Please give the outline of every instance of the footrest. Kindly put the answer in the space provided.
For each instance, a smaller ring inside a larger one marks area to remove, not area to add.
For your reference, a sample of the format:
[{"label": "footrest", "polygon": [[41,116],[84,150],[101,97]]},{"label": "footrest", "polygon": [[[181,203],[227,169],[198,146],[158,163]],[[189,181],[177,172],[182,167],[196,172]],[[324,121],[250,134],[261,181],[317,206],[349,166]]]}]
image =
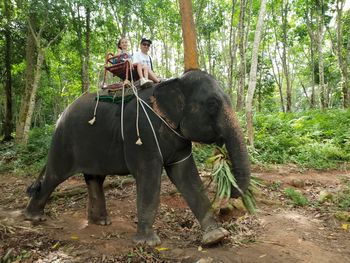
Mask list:
[{"label": "footrest", "polygon": [[120,83],[115,83],[107,85],[105,84],[102,88],[102,89],[107,90],[115,90],[122,89],[123,87],[123,82],[118,82]]}]

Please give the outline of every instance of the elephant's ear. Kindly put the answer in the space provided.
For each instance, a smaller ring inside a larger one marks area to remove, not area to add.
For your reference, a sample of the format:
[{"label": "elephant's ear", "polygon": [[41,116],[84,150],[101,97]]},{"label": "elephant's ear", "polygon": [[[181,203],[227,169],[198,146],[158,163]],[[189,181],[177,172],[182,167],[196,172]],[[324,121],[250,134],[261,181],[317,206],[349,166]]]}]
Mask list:
[{"label": "elephant's ear", "polygon": [[185,97],[183,93],[180,89],[180,79],[176,78],[161,83],[156,86],[154,93],[151,99],[152,108],[162,117],[166,120],[171,127],[175,129],[178,127],[183,115],[183,111],[185,106]]}]

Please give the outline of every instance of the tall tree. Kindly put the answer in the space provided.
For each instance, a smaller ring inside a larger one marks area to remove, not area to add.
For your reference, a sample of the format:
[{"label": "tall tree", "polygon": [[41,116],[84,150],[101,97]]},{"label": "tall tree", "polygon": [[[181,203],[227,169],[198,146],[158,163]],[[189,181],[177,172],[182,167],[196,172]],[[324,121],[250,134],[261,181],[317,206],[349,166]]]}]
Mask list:
[{"label": "tall tree", "polygon": [[314,28],[313,23],[312,23],[314,15],[313,8],[310,8],[310,4],[308,0],[305,4],[306,8],[304,14],[307,26],[309,38],[310,38],[310,46],[309,44],[310,50],[310,61],[309,65],[311,74],[311,88],[310,105],[311,109],[316,107],[315,92],[315,64],[316,66],[315,58],[315,53],[317,53],[316,42],[316,36]]},{"label": "tall tree", "polygon": [[282,61],[283,71],[286,83],[286,111],[289,112],[291,111],[292,103],[292,89],[290,77],[289,63],[287,62],[289,61],[288,56],[288,29],[289,25],[288,27],[289,4],[289,0],[282,0],[281,10],[282,17],[281,15],[282,21],[282,44],[283,48],[282,53]]},{"label": "tall tree", "polygon": [[347,109],[350,105],[349,82],[348,66],[350,62],[350,29],[347,33],[347,37],[345,34],[345,42],[344,39],[344,30],[343,11],[345,3],[345,0],[336,0],[336,10],[337,14],[336,19],[336,52],[342,80],[343,107]]},{"label": "tall tree", "polygon": [[245,37],[245,22],[246,10],[247,0],[240,0],[240,13],[239,18],[238,33],[238,37],[239,45],[238,43],[240,62],[239,67],[238,82],[237,91],[237,95],[236,110],[239,111],[243,109],[244,95],[245,82],[246,72],[246,49],[245,42],[246,44]]},{"label": "tall tree", "polygon": [[236,7],[237,0],[232,0],[231,7],[230,27],[229,40],[229,54],[228,73],[228,85],[230,92],[230,96],[232,99],[233,95],[233,78],[234,66],[236,62],[236,52],[237,48],[236,39],[236,31],[233,25],[234,23],[235,5]]},{"label": "tall tree", "polygon": [[253,109],[252,111],[254,94],[256,86],[257,78],[257,70],[258,60],[259,46],[263,29],[263,26],[266,9],[266,0],[262,0],[261,3],[258,20],[256,28],[253,46],[252,55],[252,59],[250,71],[249,85],[248,88],[246,100],[246,118],[247,122],[248,140],[248,145],[254,146],[254,140],[253,117]]},{"label": "tall tree", "polygon": [[12,45],[11,22],[11,10],[12,8],[11,1],[7,0],[4,0],[4,15],[6,20],[5,23],[4,33],[5,37],[5,86],[4,84],[6,98],[5,103],[5,108],[4,131],[4,136],[3,140],[6,141],[13,139],[11,134],[13,129],[12,106],[12,80],[11,65]]},{"label": "tall tree", "polygon": [[180,10],[182,25],[182,32],[184,44],[184,60],[185,70],[195,69],[199,69],[198,58],[196,39],[196,32],[193,17],[192,4],[192,0],[180,0]]},{"label": "tall tree", "polygon": [[73,1],[68,1],[70,8],[71,18],[74,29],[76,33],[76,44],[80,55],[81,71],[82,93],[89,91],[90,87],[89,70],[90,66],[90,45],[91,23],[91,10],[93,5],[92,1],[85,1],[83,2],[75,0]]},{"label": "tall tree", "polygon": [[326,89],[325,83],[324,72],[323,46],[324,38],[324,30],[325,32],[324,23],[324,1],[322,0],[316,0],[316,6],[317,10],[316,21],[317,25],[316,36],[317,42],[316,40],[317,47],[318,61],[319,75],[320,97],[321,103],[321,107],[324,111],[328,106],[328,93]]},{"label": "tall tree", "polygon": [[25,88],[24,93],[21,100],[21,104],[17,121],[16,126],[16,135],[15,139],[17,144],[26,144],[28,138],[28,134],[25,134],[25,127],[27,115],[29,108],[29,103],[30,99],[33,89],[34,77],[34,73],[36,53],[35,39],[29,26],[36,29],[37,25],[37,16],[35,12],[34,12],[29,15],[27,25],[27,31],[26,36],[27,34],[26,47],[26,57],[25,61],[26,63],[25,84]]},{"label": "tall tree", "polygon": [[[63,31],[63,29],[59,32],[44,32],[49,27],[49,23],[53,20],[48,13],[51,11],[57,12],[58,6],[56,6],[56,10],[50,10],[48,2],[44,2],[42,6],[38,7],[38,2],[33,1],[28,15],[27,30],[27,43],[26,58],[27,62],[26,75],[26,89],[25,94],[22,100],[20,112],[16,128],[16,143],[21,144],[27,144],[28,140],[29,132],[32,122],[33,113],[34,111],[37,93],[40,83],[42,66],[47,52],[52,44],[60,35]],[[42,8],[43,14],[43,21],[39,21],[38,8]],[[48,34],[47,38],[43,36]]]}]

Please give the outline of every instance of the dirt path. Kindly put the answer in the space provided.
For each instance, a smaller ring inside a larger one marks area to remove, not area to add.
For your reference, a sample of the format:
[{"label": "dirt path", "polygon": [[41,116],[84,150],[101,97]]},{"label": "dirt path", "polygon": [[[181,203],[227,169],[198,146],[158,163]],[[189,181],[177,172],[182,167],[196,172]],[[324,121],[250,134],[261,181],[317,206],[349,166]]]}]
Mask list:
[{"label": "dirt path", "polygon": [[[282,169],[271,172],[256,172],[255,175],[265,181],[267,185],[258,195],[259,213],[255,216],[247,216],[238,208],[231,210],[225,209],[217,210],[218,216],[231,234],[222,244],[209,248],[200,246],[201,232],[196,221],[183,200],[166,177],[163,177],[161,203],[155,227],[163,242],[158,248],[136,247],[131,240],[136,230],[135,203],[135,184],[129,180],[120,187],[122,180],[118,178],[110,178],[107,182],[106,196],[108,209],[113,223],[109,226],[86,225],[86,194],[85,187],[77,187],[84,184],[82,178],[75,177],[62,184],[46,208],[48,220],[42,224],[34,226],[29,222],[23,220],[20,210],[23,209],[28,199],[24,193],[26,186],[34,179],[26,178],[17,178],[11,175],[1,175],[0,190],[0,261],[7,255],[8,261],[27,262],[203,262],[335,262],[350,262],[350,232],[344,227],[344,223],[335,219],[331,204],[327,203],[318,206],[312,205],[301,208],[293,207],[283,194],[284,187],[293,187],[301,191],[311,200],[316,201],[321,191],[336,192],[343,187],[345,181],[350,179],[350,174],[344,171],[318,172],[302,172],[291,169]],[[64,193],[75,193],[66,197]],[[80,189],[76,195],[75,189]]]}]

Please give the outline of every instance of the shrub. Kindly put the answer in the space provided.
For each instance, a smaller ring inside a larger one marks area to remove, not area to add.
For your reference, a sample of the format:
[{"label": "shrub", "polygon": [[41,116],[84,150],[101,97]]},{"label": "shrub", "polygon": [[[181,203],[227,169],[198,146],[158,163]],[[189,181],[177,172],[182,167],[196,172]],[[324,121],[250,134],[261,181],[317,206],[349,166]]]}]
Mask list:
[{"label": "shrub", "polygon": [[296,190],[292,188],[285,188],[284,191],[285,196],[291,200],[293,205],[298,206],[304,206],[308,204],[309,202],[307,198],[299,191]]}]

